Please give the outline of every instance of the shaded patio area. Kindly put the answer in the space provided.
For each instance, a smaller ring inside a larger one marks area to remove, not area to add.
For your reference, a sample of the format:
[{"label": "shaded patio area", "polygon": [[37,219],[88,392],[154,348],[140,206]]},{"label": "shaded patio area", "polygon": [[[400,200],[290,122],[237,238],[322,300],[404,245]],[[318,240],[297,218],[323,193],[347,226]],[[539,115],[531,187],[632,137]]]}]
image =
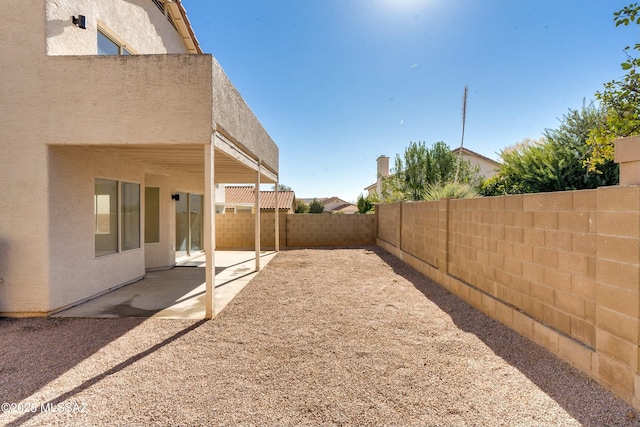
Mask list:
[{"label": "shaded patio area", "polygon": [[[169,270],[147,272],[142,280],[122,287],[55,314],[51,317],[83,317],[106,318],[131,317],[177,319],[203,319],[205,315],[205,255],[185,262]],[[215,251],[215,313],[220,313],[227,305],[256,275],[254,251]],[[261,266],[266,265],[278,253],[264,250],[261,254]]]}]

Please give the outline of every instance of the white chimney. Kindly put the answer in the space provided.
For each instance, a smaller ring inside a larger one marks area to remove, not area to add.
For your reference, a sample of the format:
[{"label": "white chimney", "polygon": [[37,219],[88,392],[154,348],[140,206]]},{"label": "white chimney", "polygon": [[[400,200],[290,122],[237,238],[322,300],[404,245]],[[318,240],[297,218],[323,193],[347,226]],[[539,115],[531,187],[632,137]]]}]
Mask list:
[{"label": "white chimney", "polygon": [[376,190],[379,197],[382,202],[382,182],[383,178],[389,177],[389,157],[385,156],[386,155],[382,155],[377,158],[377,183]]}]

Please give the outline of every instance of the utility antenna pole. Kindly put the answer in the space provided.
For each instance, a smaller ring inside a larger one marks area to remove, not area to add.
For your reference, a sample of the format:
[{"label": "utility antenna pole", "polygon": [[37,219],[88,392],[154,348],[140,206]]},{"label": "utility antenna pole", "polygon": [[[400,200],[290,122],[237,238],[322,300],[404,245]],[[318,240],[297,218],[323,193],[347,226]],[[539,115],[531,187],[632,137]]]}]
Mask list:
[{"label": "utility antenna pole", "polygon": [[460,146],[459,151],[458,159],[454,181],[457,182],[458,180],[459,173],[463,156],[462,155],[462,151],[463,147],[466,119],[467,97],[468,97],[468,86],[465,85],[464,90],[463,100],[462,115],[462,134]]}]

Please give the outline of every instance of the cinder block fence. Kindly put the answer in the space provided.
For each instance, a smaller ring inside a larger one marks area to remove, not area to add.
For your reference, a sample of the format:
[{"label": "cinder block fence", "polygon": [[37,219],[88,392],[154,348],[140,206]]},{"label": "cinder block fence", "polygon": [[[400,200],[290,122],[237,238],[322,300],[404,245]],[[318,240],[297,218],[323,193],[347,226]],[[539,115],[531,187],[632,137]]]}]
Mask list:
[{"label": "cinder block fence", "polygon": [[455,200],[445,199],[435,202],[412,202],[377,205],[377,244],[412,266],[483,312],[543,346],[586,373],[635,407],[640,409],[640,338],[640,186],[622,186],[593,190]]},{"label": "cinder block fence", "polygon": [[[280,245],[284,247],[352,246],[371,245],[376,245],[376,236],[375,215],[303,214],[290,214],[280,213],[279,221]],[[216,215],[216,249],[250,249],[255,247],[255,215],[250,213]],[[275,213],[270,212],[260,214],[260,231],[261,247],[268,249],[273,249],[275,240]]]},{"label": "cinder block fence", "polygon": [[[468,199],[445,199],[434,202],[409,202],[377,205],[375,215],[280,214],[280,244],[284,247],[379,245],[483,312],[543,346],[584,372],[640,410],[640,186],[616,186],[591,190]],[[254,214],[216,214],[216,244],[218,249],[250,249],[254,247]],[[274,213],[262,213],[261,218],[261,246],[268,249],[274,246]]]}]

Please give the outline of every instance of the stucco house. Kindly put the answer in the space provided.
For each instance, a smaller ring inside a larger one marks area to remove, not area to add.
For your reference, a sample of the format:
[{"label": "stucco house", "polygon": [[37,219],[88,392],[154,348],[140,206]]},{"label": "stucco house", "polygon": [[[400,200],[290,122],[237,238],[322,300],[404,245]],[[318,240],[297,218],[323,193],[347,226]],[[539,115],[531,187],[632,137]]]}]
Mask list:
[{"label": "stucco house", "polygon": [[206,253],[207,317],[213,315],[213,292],[216,188],[225,183],[278,183],[278,148],[211,55],[203,54],[180,0],[22,0],[4,2],[4,13],[12,18],[0,24],[0,38],[4,43],[0,64],[3,74],[0,84],[0,178],[4,203],[0,204],[0,316],[47,315],[142,278],[148,269],[170,268],[179,260]]},{"label": "stucco house", "polygon": [[358,208],[352,203],[343,200],[335,196],[333,197],[320,199],[324,208],[324,212],[335,213],[349,214],[353,214],[358,212]]},{"label": "stucco house", "polygon": [[353,214],[358,212],[357,206],[352,203],[345,201],[335,196],[327,198],[306,198],[298,199],[303,201],[307,205],[311,204],[314,200],[318,200],[322,204],[323,208],[323,213],[328,214]]},{"label": "stucco house", "polygon": [[487,179],[495,175],[499,169],[500,163],[494,160],[476,152],[463,147],[463,148],[458,147],[450,151],[457,156],[461,154],[462,158],[469,161],[472,166],[479,166],[479,175]]},{"label": "stucco house", "polygon": [[[464,148],[457,148],[450,151],[457,156],[461,155],[464,160],[468,160],[472,166],[478,166],[479,170],[479,175],[484,177],[486,179],[491,177],[496,174],[500,165],[498,162],[474,151]],[[390,176],[389,167],[389,157],[382,155],[377,158],[377,178],[376,182],[364,188],[368,196],[382,194],[382,185],[383,179]]]}]

